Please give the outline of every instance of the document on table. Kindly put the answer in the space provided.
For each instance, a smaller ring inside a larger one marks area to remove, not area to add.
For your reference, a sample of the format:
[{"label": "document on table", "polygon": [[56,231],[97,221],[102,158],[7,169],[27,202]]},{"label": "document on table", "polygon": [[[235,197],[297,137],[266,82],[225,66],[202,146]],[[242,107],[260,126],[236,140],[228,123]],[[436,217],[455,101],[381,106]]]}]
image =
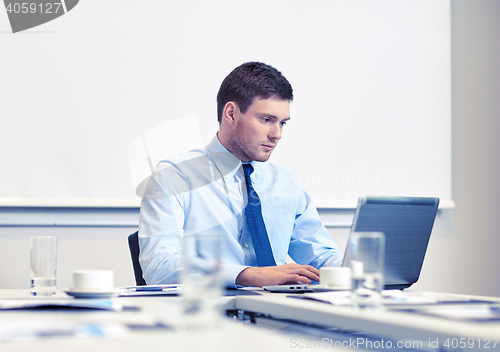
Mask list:
[{"label": "document on table", "polygon": [[[126,339],[129,335],[131,329],[169,329],[161,321],[154,310],[144,310],[141,305],[135,306],[133,299],[87,299],[32,298],[28,299],[0,299],[0,342],[7,341],[74,337],[79,338]],[[78,311],[79,307],[86,311]],[[62,309],[66,314],[60,313]],[[24,310],[21,315],[19,310]]]},{"label": "document on table", "polygon": [[[442,301],[437,297],[412,293],[410,294],[400,290],[382,290],[383,305],[388,306],[407,306],[432,304],[436,304]],[[322,292],[306,293],[298,295],[289,295],[289,297],[312,300],[330,304],[337,306],[349,306],[351,302],[351,291],[329,291],[327,292]],[[446,303],[453,302],[453,298],[447,297],[446,299]],[[456,302],[463,301],[463,298],[454,298]]]},{"label": "document on table", "polygon": [[0,300],[0,310],[26,309],[39,308],[65,307],[70,308],[78,308],[93,309],[117,311],[123,311],[123,306],[119,301],[107,299],[9,299],[7,300]]},{"label": "document on table", "polygon": [[182,285],[176,284],[166,284],[164,285],[150,285],[134,286],[130,286],[120,287],[120,296],[138,296],[161,295],[175,295],[179,294],[182,290]]},{"label": "document on table", "polygon": [[405,309],[402,311],[427,315],[454,320],[467,321],[500,321],[500,306],[487,304],[449,304],[447,305],[428,306],[422,307],[416,307],[413,309]]},{"label": "document on table", "polygon": [[[382,291],[383,303],[386,308],[391,310],[421,314],[448,319],[466,321],[500,321],[500,303],[496,302],[482,301],[470,299],[458,296],[444,295],[430,295],[417,292],[406,292],[398,290],[387,290]],[[305,293],[298,295],[289,295],[288,297],[311,300],[326,303],[337,306],[349,306],[351,302],[351,291],[333,291],[331,292]]]},{"label": "document on table", "polygon": [[58,321],[52,320],[50,321],[24,321],[6,322],[0,321],[0,342],[5,341],[22,341],[38,339],[57,338],[63,338],[74,337],[83,339],[90,338],[96,338],[103,339],[107,338],[120,339],[126,339],[129,333],[129,329],[121,324],[109,324],[81,323],[77,321]]}]

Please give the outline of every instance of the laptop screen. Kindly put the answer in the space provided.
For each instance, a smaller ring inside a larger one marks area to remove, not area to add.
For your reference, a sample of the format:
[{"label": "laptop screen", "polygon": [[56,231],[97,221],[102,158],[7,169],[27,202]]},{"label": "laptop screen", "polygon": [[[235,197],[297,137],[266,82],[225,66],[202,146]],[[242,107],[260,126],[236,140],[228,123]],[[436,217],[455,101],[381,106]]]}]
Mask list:
[{"label": "laptop screen", "polygon": [[[399,197],[366,196],[360,197],[350,232],[382,232],[385,236],[385,289],[401,289],[409,287],[418,280],[439,204],[439,198],[425,197]],[[343,266],[350,266],[349,242],[344,257]]]}]

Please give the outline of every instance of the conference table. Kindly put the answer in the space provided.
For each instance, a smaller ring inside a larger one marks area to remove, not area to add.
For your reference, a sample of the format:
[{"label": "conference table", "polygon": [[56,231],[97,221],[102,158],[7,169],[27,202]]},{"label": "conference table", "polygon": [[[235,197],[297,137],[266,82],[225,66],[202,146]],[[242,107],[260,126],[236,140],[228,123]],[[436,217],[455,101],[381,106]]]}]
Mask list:
[{"label": "conference table", "polygon": [[[370,347],[375,350],[386,349],[451,350],[467,351],[500,350],[500,298],[413,291],[409,291],[404,294],[410,298],[404,302],[393,302],[380,310],[354,310],[349,306],[338,306],[294,295],[278,294],[268,294],[260,296],[236,296],[235,306],[244,311],[257,313],[285,321],[298,321],[303,324],[313,326],[322,333],[316,334],[323,345],[333,342],[334,346],[349,348]],[[333,331],[333,338],[328,337],[328,331]],[[339,334],[339,330],[347,333]]]},{"label": "conference table", "polygon": [[[307,295],[274,293],[259,290],[248,294],[221,297],[219,301],[221,309],[231,313],[232,318],[220,318],[217,323],[203,329],[189,329],[179,326],[182,314],[182,297],[160,296],[138,297],[118,297],[108,300],[119,304],[123,310],[108,310],[55,307],[23,309],[0,309],[0,351],[136,351],[140,350],[191,351],[280,351],[322,349],[366,350],[397,349],[435,351],[440,350],[481,351],[500,350],[500,316],[498,312],[500,298],[481,297],[409,291],[408,295],[418,298],[401,305],[387,306],[380,310],[354,310],[347,306],[337,305],[311,299]],[[44,298],[31,297],[28,289],[11,290],[0,289],[0,306],[5,307],[7,303],[26,302],[36,302]],[[48,300],[77,302],[91,301],[72,298],[61,290]],[[432,300],[438,300],[440,304],[431,304]]]},{"label": "conference table", "polygon": [[[190,330],[176,326],[181,310],[182,297],[118,297],[110,299],[126,307],[120,311],[108,311],[93,309],[55,308],[45,308],[0,310],[0,351],[49,351],[53,352],[64,351],[78,352],[113,351],[135,352],[140,351],[240,351],[264,351],[270,349],[278,351],[289,351],[290,338],[246,323],[221,318],[218,324],[204,329]],[[30,297],[29,289],[0,289],[0,304],[13,301],[30,303],[49,300],[56,302],[67,300],[82,300],[73,298],[60,291],[49,298]],[[234,297],[222,298],[222,308],[232,308],[234,304]]]}]

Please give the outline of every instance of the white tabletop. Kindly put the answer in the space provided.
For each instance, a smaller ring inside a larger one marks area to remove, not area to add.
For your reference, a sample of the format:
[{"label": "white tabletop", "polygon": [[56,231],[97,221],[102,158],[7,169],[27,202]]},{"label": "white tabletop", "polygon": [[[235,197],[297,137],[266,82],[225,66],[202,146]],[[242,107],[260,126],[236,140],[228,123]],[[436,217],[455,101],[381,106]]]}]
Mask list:
[{"label": "white tabletop", "polygon": [[[436,340],[443,342],[447,339],[477,339],[476,345],[489,341],[498,341],[496,348],[500,350],[500,321],[475,322],[441,318],[423,314],[386,310],[356,311],[349,307],[339,306],[308,300],[292,298],[285,294],[273,294],[259,296],[242,296],[236,297],[236,305],[239,309],[271,315],[276,318],[290,319],[309,323],[367,332],[372,334],[397,340],[405,339],[418,339],[423,341]],[[474,297],[458,295],[432,294],[435,297],[473,299],[485,299],[498,302],[500,299],[488,297]],[[431,294],[422,292],[417,294],[430,296]]]},{"label": "white tabletop", "polygon": [[[191,331],[175,326],[180,310],[180,297],[121,297],[114,298],[127,305],[139,307],[141,310],[127,310],[120,312],[89,310],[0,310],[0,351],[49,351],[53,352],[64,351],[78,352],[113,351],[198,351],[238,352],[273,351],[288,351],[292,349],[289,336],[282,335],[246,324],[222,318],[220,323],[203,330]],[[2,341],[2,331],[17,326],[26,327],[32,324],[75,324],[75,322],[85,324],[109,324],[115,327],[125,327],[122,330],[118,329],[105,338],[90,338],[70,336],[66,337],[53,337],[23,341]],[[31,297],[28,290],[4,290],[0,291],[0,300],[24,299],[28,300],[39,299]],[[59,292],[50,299],[74,299],[63,292]],[[233,305],[234,297],[222,298],[222,304]],[[154,325],[159,323],[169,326],[165,328],[147,328],[148,325]],[[142,325],[143,328],[130,329],[126,325]]]},{"label": "white tabletop", "polygon": [[[221,323],[204,330],[191,331],[179,327],[182,299],[178,297],[120,297],[115,299],[126,306],[138,308],[118,312],[91,310],[0,310],[0,351],[91,351],[136,351],[140,350],[199,351],[241,352],[299,350],[298,342],[305,348],[308,337],[276,333],[244,323],[221,319]],[[405,312],[385,311],[354,311],[349,307],[334,306],[323,303],[287,297],[287,294],[266,293],[260,296],[221,297],[222,309],[239,309],[302,322],[360,331],[399,341],[410,339],[428,342],[439,340],[440,348],[446,342],[458,344],[462,342],[473,346],[472,350],[481,350],[489,340],[490,351],[496,342],[496,349],[500,350],[500,325],[498,321],[480,323],[467,321],[459,321]],[[26,328],[29,324],[55,326],[87,325],[91,324],[111,326],[111,333],[104,338],[66,337],[61,336],[23,341],[1,341],[2,331],[13,326]],[[0,300],[24,299],[28,301],[40,299],[31,297],[28,290],[4,290],[0,291]],[[52,299],[74,299],[60,290]],[[450,297],[484,299],[500,301],[496,298],[453,295]],[[421,295],[444,296],[439,294],[415,293]],[[317,335],[308,339],[317,343]],[[319,341],[322,349],[329,347]],[[165,328],[153,327],[160,324]]]}]

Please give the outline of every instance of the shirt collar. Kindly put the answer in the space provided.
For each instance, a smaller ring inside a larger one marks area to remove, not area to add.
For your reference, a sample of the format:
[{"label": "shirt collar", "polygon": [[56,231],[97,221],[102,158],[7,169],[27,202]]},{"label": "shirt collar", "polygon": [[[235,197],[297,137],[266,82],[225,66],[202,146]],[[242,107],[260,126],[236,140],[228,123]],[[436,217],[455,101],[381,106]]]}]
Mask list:
[{"label": "shirt collar", "polygon": [[212,160],[216,165],[219,170],[226,179],[234,177],[235,173],[238,171],[241,166],[241,160],[228,151],[219,141],[216,134],[208,146],[208,151]]}]

